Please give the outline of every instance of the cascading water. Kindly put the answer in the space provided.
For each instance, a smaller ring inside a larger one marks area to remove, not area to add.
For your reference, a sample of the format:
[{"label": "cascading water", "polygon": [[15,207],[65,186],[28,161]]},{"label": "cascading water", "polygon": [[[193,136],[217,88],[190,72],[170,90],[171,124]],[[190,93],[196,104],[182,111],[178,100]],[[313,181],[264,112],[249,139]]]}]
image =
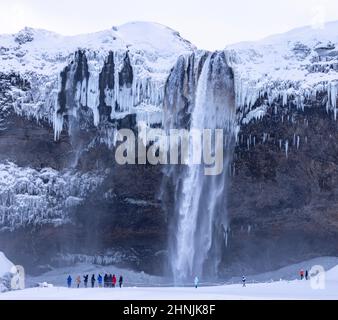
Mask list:
[{"label": "cascading water", "polygon": [[[233,79],[232,70],[228,67],[224,53],[216,52],[208,55],[203,65],[195,90],[194,98],[189,109],[190,115],[190,131],[197,129],[224,129],[223,162],[223,170],[220,175],[206,176],[204,170],[204,165],[190,164],[175,174],[173,179],[176,187],[173,212],[174,220],[171,235],[171,247],[170,258],[171,268],[176,282],[182,282],[196,275],[216,276],[218,267],[225,244],[227,226],[226,199],[228,181],[229,177],[228,164],[231,157],[234,144],[235,130],[235,109]],[[192,157],[194,151],[191,143],[188,157]]]}]

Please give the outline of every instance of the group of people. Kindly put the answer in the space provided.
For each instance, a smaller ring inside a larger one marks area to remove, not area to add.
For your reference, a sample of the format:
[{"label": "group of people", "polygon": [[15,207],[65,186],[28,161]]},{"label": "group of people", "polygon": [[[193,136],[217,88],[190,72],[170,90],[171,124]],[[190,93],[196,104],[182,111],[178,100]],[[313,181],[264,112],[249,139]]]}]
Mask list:
[{"label": "group of people", "polygon": [[[114,288],[115,287],[117,282],[117,278],[114,273],[113,275],[110,274],[106,274],[102,277],[101,273],[97,277],[97,279],[93,273],[90,280],[91,286],[93,289],[95,286],[96,280],[98,284],[98,287]],[[89,274],[83,276],[83,281],[85,289],[86,288],[88,287],[89,278]],[[78,275],[75,279],[75,283],[77,288],[80,288],[81,282],[81,277]],[[70,287],[71,289],[73,280],[70,274],[67,279],[67,285],[69,289]],[[123,282],[123,277],[124,276],[120,275],[118,282],[120,288],[122,288]]]},{"label": "group of people", "polygon": [[303,269],[302,268],[299,272],[300,278],[302,281],[305,277],[305,280],[308,280],[309,279],[309,275],[308,270],[305,270],[305,273]]}]

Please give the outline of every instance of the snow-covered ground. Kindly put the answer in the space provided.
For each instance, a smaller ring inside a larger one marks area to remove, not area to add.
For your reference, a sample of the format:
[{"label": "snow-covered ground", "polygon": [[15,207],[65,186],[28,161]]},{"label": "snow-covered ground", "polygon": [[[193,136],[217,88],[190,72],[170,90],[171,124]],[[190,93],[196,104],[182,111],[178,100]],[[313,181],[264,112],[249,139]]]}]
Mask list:
[{"label": "snow-covered ground", "polygon": [[[105,268],[94,266],[82,265],[54,270],[38,277],[28,277],[26,282],[27,286],[32,286],[37,283],[45,281],[55,286],[43,288],[39,287],[29,288],[19,291],[13,291],[0,294],[0,300],[21,300],[32,299],[41,300],[45,299],[50,300],[64,299],[69,300],[90,300],[94,299],[99,300],[193,300],[261,299],[338,299],[338,258],[332,257],[322,257],[296,264],[274,271],[258,275],[247,277],[247,285],[244,289],[237,278],[230,280],[236,282],[232,284],[204,285],[196,289],[192,286],[182,287],[169,286],[165,279],[131,271],[124,270],[113,267]],[[126,284],[122,289],[118,288],[73,288],[69,289],[65,287],[66,274],[71,273],[74,279],[77,274],[94,273],[112,272],[118,275],[123,273]],[[302,268],[309,270],[316,265],[320,265],[326,270],[323,289],[313,289],[314,280],[297,280],[298,270]]]},{"label": "snow-covered ground", "polygon": [[[322,290],[319,289],[315,290],[311,288],[310,281],[301,280],[285,281],[280,281],[269,283],[265,283],[249,284],[244,288],[239,284],[202,287],[196,289],[192,287],[141,287],[107,288],[82,288],[78,289],[74,288],[70,289],[63,287],[41,288],[32,288],[19,291],[11,291],[0,295],[0,300],[29,300],[33,299],[40,300],[56,300],[60,299],[73,300],[142,300],[200,300],[253,299],[338,299],[338,281],[330,278],[326,282],[326,288]],[[338,280],[338,268],[336,267],[330,274],[334,275]]]}]

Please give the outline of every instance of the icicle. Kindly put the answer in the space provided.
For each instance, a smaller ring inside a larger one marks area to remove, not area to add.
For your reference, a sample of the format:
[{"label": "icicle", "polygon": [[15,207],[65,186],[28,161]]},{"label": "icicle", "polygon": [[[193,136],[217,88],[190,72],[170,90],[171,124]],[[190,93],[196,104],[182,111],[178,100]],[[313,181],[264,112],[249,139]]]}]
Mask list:
[{"label": "icicle", "polygon": [[300,136],[297,136],[297,144],[296,142],[297,146],[297,151],[299,149],[300,143]]},{"label": "icicle", "polygon": [[282,105],[285,106],[287,105],[287,99],[288,99],[287,95],[287,91],[285,90],[283,93],[283,100]]},{"label": "icicle", "polygon": [[287,139],[285,142],[285,150],[286,158],[288,158],[288,151],[289,143]]},{"label": "icicle", "polygon": [[337,86],[338,88],[338,83],[334,82],[332,82],[328,84],[327,89],[328,99],[327,106],[327,110],[330,106],[333,110],[334,115],[334,119],[336,122],[337,118],[337,99],[338,91]]},{"label": "icicle", "polygon": [[94,125],[98,126],[100,120],[98,107],[99,105],[99,84],[98,75],[93,72],[90,72],[88,83],[88,88],[86,97],[87,103],[86,105],[91,109],[93,113],[93,117]]},{"label": "icicle", "polygon": [[53,124],[54,128],[54,139],[56,142],[59,138],[63,128],[63,116],[58,114],[55,111]]},{"label": "icicle", "polygon": [[282,149],[282,141],[283,140],[279,139],[279,149]]}]

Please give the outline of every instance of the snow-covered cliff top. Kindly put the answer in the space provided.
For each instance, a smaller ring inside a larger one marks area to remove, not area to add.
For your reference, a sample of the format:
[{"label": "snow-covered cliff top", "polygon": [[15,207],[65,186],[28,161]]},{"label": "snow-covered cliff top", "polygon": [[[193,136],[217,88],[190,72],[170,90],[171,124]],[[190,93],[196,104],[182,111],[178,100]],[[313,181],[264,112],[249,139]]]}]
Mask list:
[{"label": "snow-covered cliff top", "polygon": [[283,99],[283,103],[287,104],[289,96],[298,97],[297,105],[303,107],[304,98],[312,96],[319,91],[327,90],[331,93],[332,99],[330,106],[335,108],[336,85],[338,78],[338,21],[326,24],[324,29],[314,29],[310,27],[305,27],[293,30],[283,34],[274,35],[257,42],[246,42],[230,45],[226,49],[230,54],[237,80],[237,94],[238,104],[252,106],[260,95],[268,94],[270,102],[279,97]]},{"label": "snow-covered cliff top", "polygon": [[[62,129],[63,115],[55,118],[55,113],[59,109],[58,94],[61,89],[61,71],[74,62],[77,50],[84,50],[89,79],[85,79],[73,96],[78,106],[85,105],[93,110],[95,125],[99,122],[98,108],[100,92],[99,83],[99,76],[108,57],[110,52],[114,52],[114,77],[115,87],[110,93],[106,92],[106,103],[111,106],[118,104],[121,112],[117,114],[112,111],[112,118],[123,117],[127,114],[138,112],[140,118],[149,118],[160,119],[161,113],[157,109],[148,116],[148,112],[154,105],[158,108],[162,100],[165,82],[172,68],[180,55],[189,53],[196,49],[191,43],[181,37],[178,32],[160,24],[149,22],[132,22],[111,29],[94,33],[74,36],[62,36],[52,32],[39,29],[26,28],[14,35],[0,35],[0,73],[11,74],[20,74],[21,79],[28,80],[30,87],[29,92],[23,92],[13,87],[10,92],[16,113],[32,116],[38,119],[45,118],[54,123],[56,137]],[[132,69],[132,89],[117,86],[123,68],[128,68],[129,62]],[[70,110],[74,107],[74,103],[65,107]],[[128,52],[128,63],[124,60]],[[69,89],[69,82],[64,90]],[[137,106],[139,110],[132,110]]]},{"label": "snow-covered cliff top", "polygon": [[[122,111],[119,115],[112,113],[112,117],[122,117],[131,112],[138,112],[138,119],[149,119],[149,113],[152,122],[160,122],[165,83],[171,70],[179,56],[195,51],[196,47],[182,37],[175,31],[160,24],[148,22],[132,22],[100,32],[74,36],[64,36],[44,30],[27,28],[14,35],[0,35],[0,62],[1,72],[8,73],[15,72],[29,81],[31,88],[29,98],[26,94],[15,92],[14,100],[19,102],[16,107],[16,112],[51,119],[58,133],[62,127],[61,118],[56,125],[52,114],[57,108],[57,94],[60,90],[60,72],[73,60],[75,51],[85,48],[88,64],[89,78],[88,83],[81,84],[85,91],[78,93],[79,103],[87,100],[87,106],[93,110],[95,124],[98,124],[98,103],[99,95],[98,80],[109,51],[118,53],[114,59],[116,79],[124,64],[124,55],[128,50],[133,71],[133,82],[131,91],[115,88],[110,95],[114,97],[109,103],[118,102]],[[338,87],[338,22],[326,23],[324,29],[314,29],[310,27],[299,28],[286,33],[272,36],[257,42],[248,42],[231,45],[225,49],[230,63],[234,70],[237,107],[246,109],[242,112],[243,117],[249,112],[260,97],[267,96],[268,100],[263,103],[260,110],[264,110],[276,100],[281,99],[284,106],[291,102],[303,109],[308,100],[314,98],[318,92],[328,92],[327,110],[332,110],[336,118],[336,110]],[[254,115],[263,113],[253,109]]]},{"label": "snow-covered cliff top", "polygon": [[40,29],[26,28],[16,34],[8,35],[0,35],[0,64],[3,72],[37,72],[41,74],[49,75],[54,72],[58,72],[65,66],[67,58],[78,49],[84,49],[95,52],[97,57],[106,57],[109,51],[127,50],[137,53],[144,52],[150,67],[156,67],[160,69],[170,69],[179,55],[187,51],[191,51],[195,48],[192,44],[180,37],[179,33],[165,26],[156,23],[146,22],[131,22],[118,27],[113,27],[110,29],[90,34],[86,34],[74,36],[63,36],[56,33]]}]

